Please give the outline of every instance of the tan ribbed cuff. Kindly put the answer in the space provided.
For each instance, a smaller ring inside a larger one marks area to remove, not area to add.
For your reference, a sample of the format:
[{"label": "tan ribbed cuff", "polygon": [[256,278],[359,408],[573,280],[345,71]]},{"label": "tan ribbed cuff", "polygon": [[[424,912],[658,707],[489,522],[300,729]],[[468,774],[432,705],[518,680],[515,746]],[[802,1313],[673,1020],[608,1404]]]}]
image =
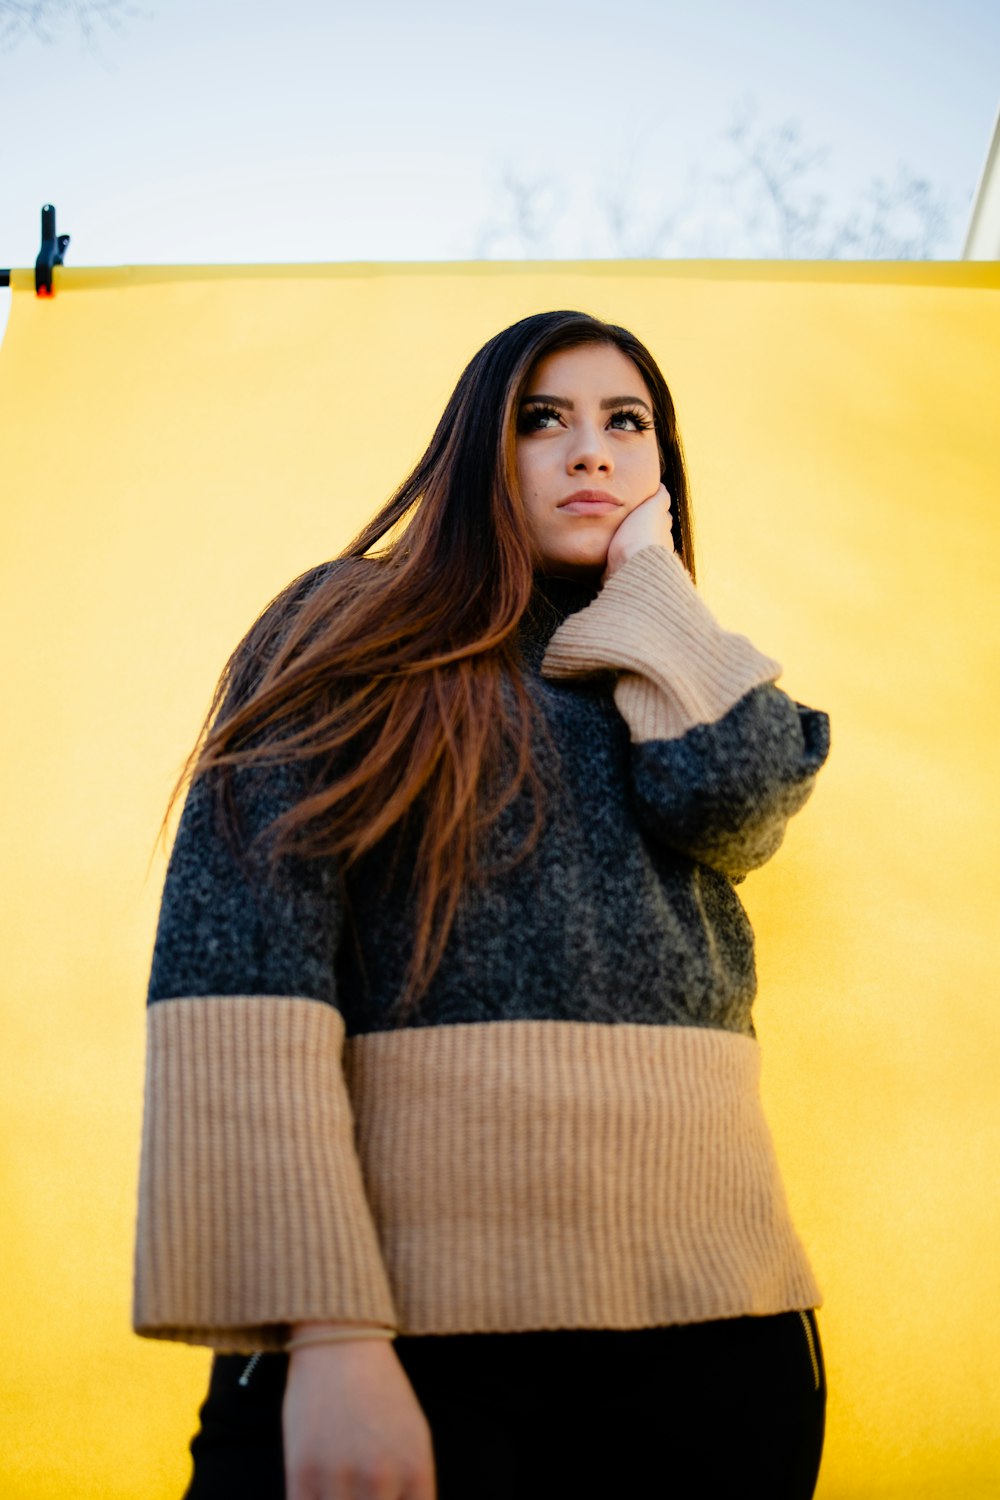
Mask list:
[{"label": "tan ribbed cuff", "polygon": [[694,725],[715,723],[753,687],[778,678],[783,664],[759,651],[745,635],[724,630],[712,615],[677,555],[662,545],[652,544],[635,553],[609,578],[593,602],[568,617],[553,634],[540,667],[543,676],[559,680],[611,670],[619,674],[614,691],[615,704],[628,724],[632,741],[678,738]]},{"label": "tan ribbed cuff", "polygon": [[397,1335],[396,1330],[382,1327],[363,1327],[354,1326],[310,1335],[294,1336],[285,1345],[286,1352],[292,1352],[297,1349],[329,1344],[369,1339],[379,1339],[394,1340]]},{"label": "tan ribbed cuff", "polygon": [[316,1000],[283,996],[214,996],[160,1000],[148,1008],[147,1069],[136,1245],[133,1326],[140,1335],[191,1342],[230,1351],[284,1348],[293,1322],[342,1320],[395,1327],[398,1320],[354,1145],[354,1121],[341,1067],[345,1023],[337,1010]]}]

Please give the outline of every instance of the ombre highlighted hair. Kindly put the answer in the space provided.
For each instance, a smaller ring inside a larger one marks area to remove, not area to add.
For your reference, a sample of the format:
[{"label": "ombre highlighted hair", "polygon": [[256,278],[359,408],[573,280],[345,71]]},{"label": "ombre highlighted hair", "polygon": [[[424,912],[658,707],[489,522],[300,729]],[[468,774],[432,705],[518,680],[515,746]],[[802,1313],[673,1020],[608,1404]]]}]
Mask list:
[{"label": "ombre highlighted hair", "polygon": [[538,361],[556,352],[590,344],[612,344],[634,363],[651,394],[663,483],[671,495],[674,550],[693,579],[695,574],[687,479],[672,397],[652,355],[631,332],[582,312],[556,311],[528,316],[492,337],[465,366],[422,458],[382,508],[340,554],[293,580],[262,612],[226,662],[198,737],[169,799],[160,834],[185,783],[209,775],[217,788],[226,838],[244,860],[232,774],[241,768],[280,764],[294,767],[296,796],[267,829],[269,871],[284,857],[334,858],[344,871],[402,825],[416,826],[420,841],[410,875],[417,897],[413,949],[397,1008],[400,1022],[424,992],[443,954],[464,886],[489,877],[480,859],[490,826],[528,782],[534,806],[534,823],[516,858],[522,859],[536,844],[544,819],[544,795],[532,754],[533,739],[546,729],[518,670],[516,628],[531,598],[534,574],[527,522],[516,478],[516,422],[520,401]]}]

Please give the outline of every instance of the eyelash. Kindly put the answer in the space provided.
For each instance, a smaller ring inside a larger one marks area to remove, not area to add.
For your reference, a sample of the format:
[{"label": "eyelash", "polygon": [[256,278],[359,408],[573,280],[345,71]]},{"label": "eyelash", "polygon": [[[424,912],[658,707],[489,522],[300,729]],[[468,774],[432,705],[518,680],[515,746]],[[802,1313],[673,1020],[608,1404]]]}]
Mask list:
[{"label": "eyelash", "polygon": [[[518,431],[523,432],[542,430],[533,425],[534,419],[543,416],[551,416],[560,419],[561,414],[557,408],[543,404],[536,406],[529,406],[523,409],[518,422]],[[653,424],[640,408],[622,406],[609,413],[609,420],[621,416],[629,417],[635,424],[636,430],[642,432],[650,430]]]}]

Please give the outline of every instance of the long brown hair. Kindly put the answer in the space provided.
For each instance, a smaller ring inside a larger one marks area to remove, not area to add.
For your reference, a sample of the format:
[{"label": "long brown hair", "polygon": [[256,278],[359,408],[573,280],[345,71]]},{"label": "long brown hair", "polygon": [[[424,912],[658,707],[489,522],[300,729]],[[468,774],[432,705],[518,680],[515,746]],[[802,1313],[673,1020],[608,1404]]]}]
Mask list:
[{"label": "long brown hair", "polygon": [[[279,763],[314,773],[268,827],[270,867],[286,855],[337,858],[344,870],[417,814],[421,840],[412,874],[418,897],[414,945],[399,1006],[402,1014],[423,993],[440,961],[464,886],[487,875],[480,862],[485,833],[527,780],[533,794],[534,824],[516,858],[531,852],[542,826],[542,786],[532,756],[533,736],[546,729],[517,669],[516,628],[531,599],[534,573],[525,514],[517,483],[515,438],[518,404],[537,361],[557,351],[593,343],[612,344],[634,362],[651,394],[664,483],[672,498],[673,548],[694,580],[693,538],[685,466],[670,393],[655,360],[634,334],[584,313],[557,311],[528,316],[492,337],[466,365],[422,459],[375,516],[338,556],[293,580],[263,611],[224,666],[202,729],[168,802],[161,834],[185,780],[212,774],[218,783],[227,839],[239,850],[229,769]],[[502,776],[506,743],[513,752],[513,776]],[[368,551],[392,530],[395,534],[376,556]]]}]

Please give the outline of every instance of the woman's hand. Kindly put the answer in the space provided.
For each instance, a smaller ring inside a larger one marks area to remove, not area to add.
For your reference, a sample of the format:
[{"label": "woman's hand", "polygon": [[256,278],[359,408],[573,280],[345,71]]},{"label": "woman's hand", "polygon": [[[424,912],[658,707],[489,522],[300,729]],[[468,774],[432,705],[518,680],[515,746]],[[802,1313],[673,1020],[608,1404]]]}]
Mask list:
[{"label": "woman's hand", "polygon": [[601,580],[602,585],[634,553],[651,544],[663,545],[673,552],[671,498],[662,481],[655,494],[642,502],[628,513],[615,530],[609,546],[606,567]]},{"label": "woman's hand", "polygon": [[364,1339],[300,1347],[291,1352],[282,1411],[287,1500],[437,1500],[432,1438],[428,1422],[390,1340]]}]

